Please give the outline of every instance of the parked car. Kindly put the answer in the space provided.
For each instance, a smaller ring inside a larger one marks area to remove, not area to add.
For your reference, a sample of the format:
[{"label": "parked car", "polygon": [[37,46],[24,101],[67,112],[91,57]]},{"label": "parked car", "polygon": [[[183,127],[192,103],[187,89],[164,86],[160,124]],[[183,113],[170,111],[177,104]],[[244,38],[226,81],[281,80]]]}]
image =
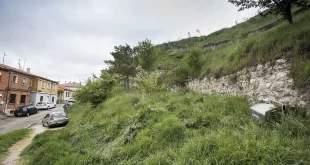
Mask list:
[{"label": "parked car", "polygon": [[75,100],[69,100],[63,107],[65,111],[71,106],[75,103]]},{"label": "parked car", "polygon": [[20,106],[22,107],[18,107],[14,112],[14,116],[16,117],[21,116],[31,116],[29,115],[34,114],[38,113],[38,111],[36,107],[32,106]]},{"label": "parked car", "polygon": [[43,118],[42,123],[43,127],[45,127],[45,126],[49,128],[53,126],[64,125],[66,125],[69,121],[69,120],[65,112],[52,112],[54,113],[49,113]]},{"label": "parked car", "polygon": [[49,109],[57,107],[56,106],[56,104],[55,103],[51,103],[46,101],[41,101],[37,103],[36,106],[37,109],[45,109],[49,110]]}]

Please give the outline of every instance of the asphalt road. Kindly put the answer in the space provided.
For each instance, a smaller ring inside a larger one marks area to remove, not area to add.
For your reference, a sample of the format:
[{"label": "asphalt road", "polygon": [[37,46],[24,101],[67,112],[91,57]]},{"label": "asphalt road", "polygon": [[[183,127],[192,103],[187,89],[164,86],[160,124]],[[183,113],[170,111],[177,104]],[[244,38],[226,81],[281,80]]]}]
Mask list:
[{"label": "asphalt road", "polygon": [[31,125],[40,124],[42,120],[45,115],[51,112],[62,111],[63,111],[63,105],[59,104],[56,107],[56,108],[48,110],[39,110],[37,114],[33,114],[28,117],[9,117],[3,120],[0,120],[0,135],[3,134],[7,133],[20,129],[30,127]]}]

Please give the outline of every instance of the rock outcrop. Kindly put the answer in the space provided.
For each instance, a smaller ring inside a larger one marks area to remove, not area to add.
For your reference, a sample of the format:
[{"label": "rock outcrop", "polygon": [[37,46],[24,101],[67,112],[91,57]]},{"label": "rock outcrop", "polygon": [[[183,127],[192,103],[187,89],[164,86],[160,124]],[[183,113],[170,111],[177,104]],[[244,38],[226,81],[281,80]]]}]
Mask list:
[{"label": "rock outcrop", "polygon": [[266,99],[293,106],[298,106],[302,107],[309,106],[310,100],[310,92],[306,90],[301,90],[294,87],[294,83],[292,78],[288,77],[289,69],[291,65],[290,63],[283,59],[278,59],[274,65],[267,63],[263,65],[259,65],[241,70],[235,74],[224,76],[218,79],[212,78],[206,78],[202,80],[194,80],[189,82],[187,86],[190,89],[196,92],[206,93],[209,94],[213,93],[229,95],[247,96],[250,101],[254,101]]}]

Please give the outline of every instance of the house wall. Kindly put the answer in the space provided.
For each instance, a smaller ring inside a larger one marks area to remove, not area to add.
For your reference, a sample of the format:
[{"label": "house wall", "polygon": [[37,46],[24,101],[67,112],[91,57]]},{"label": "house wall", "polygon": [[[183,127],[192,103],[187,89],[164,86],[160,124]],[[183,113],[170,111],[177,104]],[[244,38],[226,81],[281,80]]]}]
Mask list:
[{"label": "house wall", "polygon": [[[1,75],[0,76],[0,110],[4,112],[4,109],[11,110],[11,109],[15,109],[20,106],[26,105],[30,104],[29,103],[30,96],[28,92],[30,88],[32,85],[32,78],[30,75],[22,74],[22,73],[5,70],[0,70]],[[15,94],[16,95],[15,99],[15,103],[9,103],[10,98],[11,94]],[[21,98],[22,94],[26,96],[25,101],[25,103],[20,103]],[[17,76],[17,82],[13,82],[13,75]],[[23,78],[27,78],[27,80],[26,84],[23,84]]]},{"label": "house wall", "polygon": [[[33,88],[34,90],[32,91],[39,91],[44,92],[46,93],[57,94],[58,86],[58,84],[54,82],[48,80],[37,78],[34,79],[35,82],[33,84]],[[42,86],[42,82],[45,82],[45,86],[43,88]],[[49,89],[48,87],[48,83],[51,83],[51,87]],[[53,84],[56,84],[55,89],[53,89]]]},{"label": "house wall", "polygon": [[[65,90],[63,94],[63,100],[68,101],[71,97],[72,99],[72,93],[74,92]],[[66,94],[68,91],[69,95],[67,98]]]},{"label": "house wall", "polygon": [[34,105],[41,101],[40,99],[42,95],[43,99],[42,101],[52,102],[52,98],[54,97],[54,102],[52,103],[56,103],[58,98],[57,99],[57,94],[51,94],[40,92],[31,92],[31,103]]}]

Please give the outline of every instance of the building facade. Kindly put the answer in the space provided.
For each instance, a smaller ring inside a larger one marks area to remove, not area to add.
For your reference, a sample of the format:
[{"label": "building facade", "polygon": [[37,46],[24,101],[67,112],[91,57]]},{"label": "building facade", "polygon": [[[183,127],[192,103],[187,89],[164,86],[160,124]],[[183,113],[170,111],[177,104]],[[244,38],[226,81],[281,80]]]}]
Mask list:
[{"label": "building facade", "polygon": [[62,104],[68,102],[68,99],[69,101],[71,97],[72,99],[73,90],[72,90],[61,85],[59,85],[58,88],[58,103]]},{"label": "building facade", "polygon": [[7,114],[12,114],[15,109],[20,106],[29,105],[30,103],[30,91],[32,86],[33,74],[30,73],[30,69],[26,69],[29,71],[28,72],[15,68],[6,65],[0,64],[0,107],[1,111]]},{"label": "building facade", "polygon": [[34,105],[41,101],[45,101],[57,104],[57,100],[58,82],[45,78],[37,76],[34,76],[32,86],[30,97],[30,103]]},{"label": "building facade", "polygon": [[71,82],[63,84],[61,84],[59,85],[66,89],[68,90],[65,92],[64,92],[66,99],[73,99],[73,95],[76,90],[82,87],[81,83]]}]

